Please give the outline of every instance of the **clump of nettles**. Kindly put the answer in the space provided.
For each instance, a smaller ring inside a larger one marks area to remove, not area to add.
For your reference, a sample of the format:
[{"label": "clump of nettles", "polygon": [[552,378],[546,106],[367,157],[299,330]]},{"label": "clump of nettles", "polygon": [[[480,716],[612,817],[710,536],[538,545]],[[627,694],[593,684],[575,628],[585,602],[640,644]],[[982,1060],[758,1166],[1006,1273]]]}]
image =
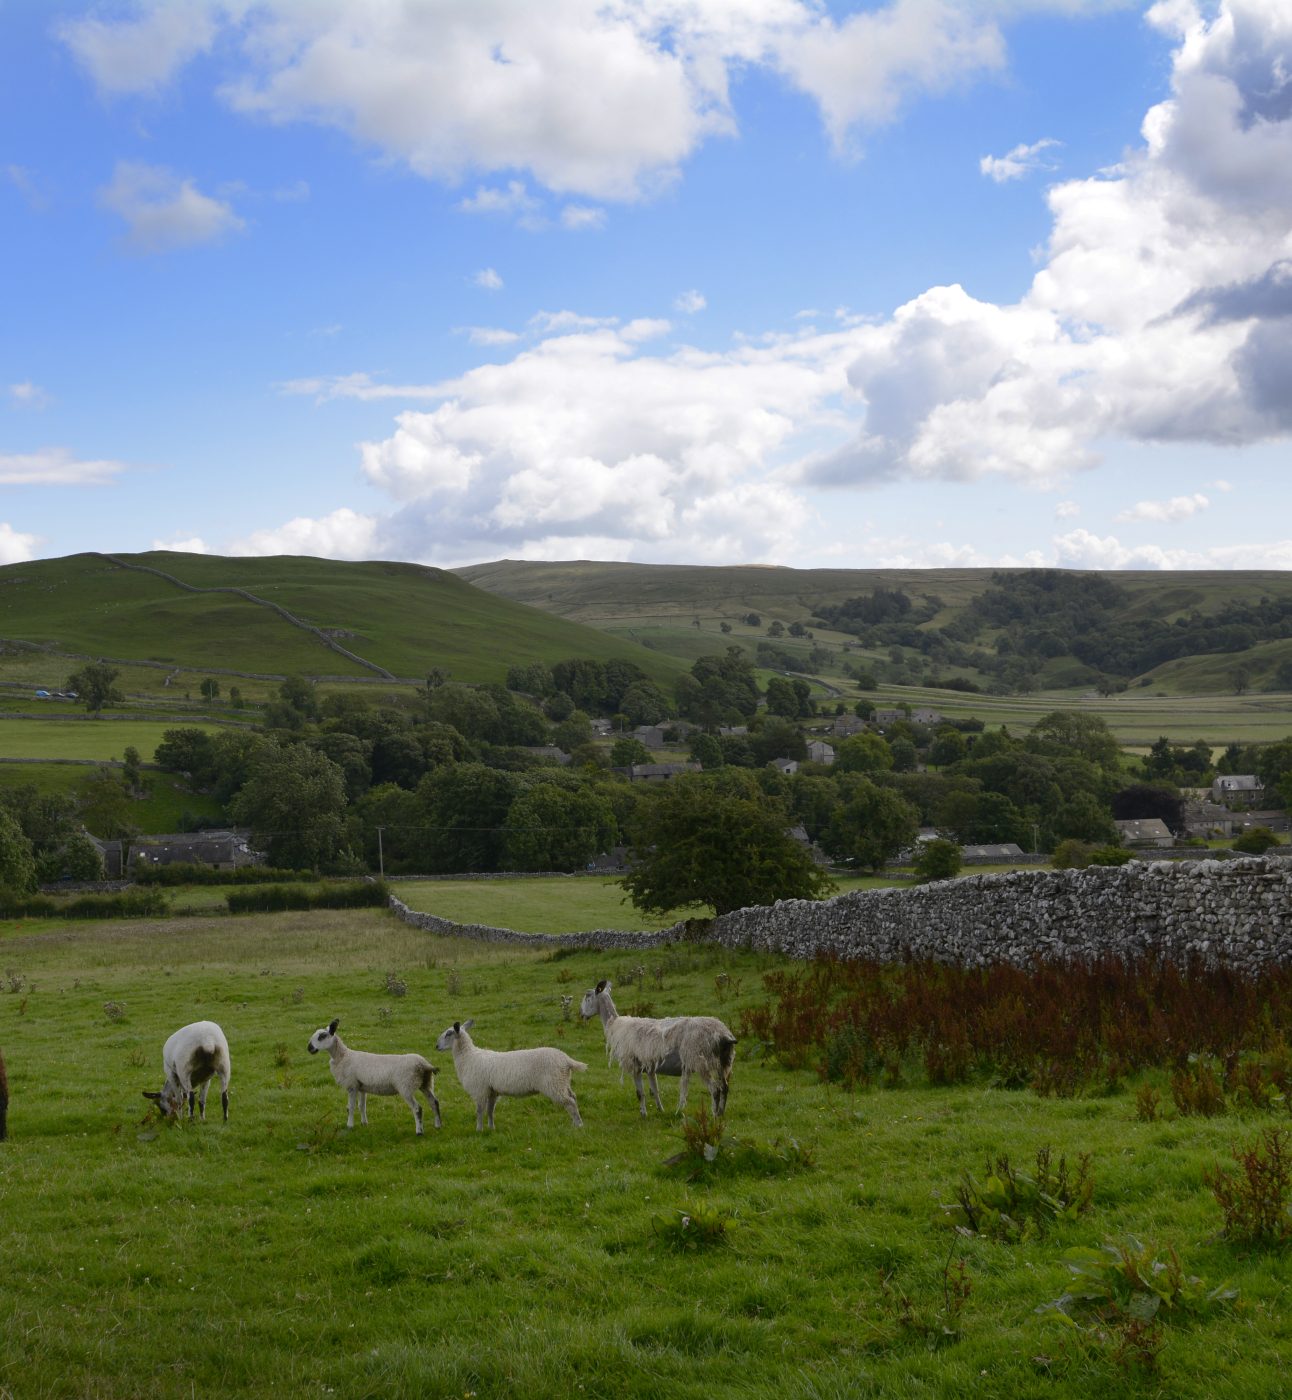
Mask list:
[{"label": "clump of nettles", "polygon": [[1292,1140],[1286,1128],[1266,1128],[1256,1142],[1232,1151],[1239,1170],[1230,1171],[1217,1167],[1204,1171],[1204,1178],[1223,1214],[1225,1238],[1235,1241],[1262,1244],[1286,1244],[1292,1237]]}]

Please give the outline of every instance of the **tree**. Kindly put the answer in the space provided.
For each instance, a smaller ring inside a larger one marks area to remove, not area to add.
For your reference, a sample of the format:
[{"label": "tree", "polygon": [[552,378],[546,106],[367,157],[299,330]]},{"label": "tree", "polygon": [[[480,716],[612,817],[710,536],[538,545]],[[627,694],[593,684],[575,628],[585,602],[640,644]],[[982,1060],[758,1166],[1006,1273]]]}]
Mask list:
[{"label": "tree", "polygon": [[622,737],[614,742],[610,754],[610,762],[612,767],[628,767],[635,764],[644,764],[650,762],[650,754],[644,743],[636,738]]},{"label": "tree", "polygon": [[220,686],[218,681],[210,676],[202,680],[199,687],[200,692],[204,699],[209,701],[213,701],[218,698],[220,691]]},{"label": "tree", "polygon": [[701,764],[704,769],[711,769],[722,767],[725,761],[721,744],[716,736],[705,733],[698,733],[692,739],[689,756],[691,761]]},{"label": "tree", "polygon": [[631,829],[633,867],[621,882],[636,909],[658,914],[697,905],[709,906],[717,915],[786,898],[818,899],[834,886],[807,850],[787,833],[785,811],[777,801],[759,796],[726,794],[702,775],[681,775],[640,804]]},{"label": "tree", "polygon": [[1119,790],[1111,800],[1112,817],[1117,820],[1131,820],[1160,818],[1171,831],[1178,834],[1184,830],[1184,801],[1177,788],[1163,784],[1138,783]]},{"label": "tree", "polygon": [[128,789],[133,793],[139,790],[141,782],[141,759],[138,749],[133,746],[126,746],[123,755],[122,779]]},{"label": "tree", "polygon": [[961,848],[954,842],[939,838],[922,843],[913,866],[920,883],[953,878],[959,874],[962,864]]},{"label": "tree", "polygon": [[117,839],[134,835],[136,830],[131,820],[131,799],[122,782],[110,768],[102,766],[77,789],[78,816],[88,831],[102,839]]},{"label": "tree", "polygon": [[623,692],[620,701],[621,709],[633,725],[651,725],[659,723],[668,717],[670,708],[667,698],[653,682],[647,680],[634,683]]},{"label": "tree", "polygon": [[114,683],[119,674],[118,670],[103,663],[89,663],[68,677],[65,688],[76,693],[88,712],[97,716],[106,705],[123,703],[125,697]]},{"label": "tree", "polygon": [[440,667],[431,667],[428,672],[425,679],[425,688],[428,692],[432,692],[448,682],[452,673],[448,670]]},{"label": "tree", "polygon": [[766,692],[766,707],[769,713],[788,718],[796,718],[799,713],[799,697],[790,681],[782,676],[773,676],[768,680]]},{"label": "tree", "polygon": [[1115,736],[1100,716],[1081,712],[1055,711],[1042,718],[1027,738],[1027,747],[1035,752],[1056,756],[1077,755],[1101,767],[1116,767],[1120,761],[1120,751]]},{"label": "tree", "polygon": [[271,866],[296,869],[315,869],[335,862],[341,853],[345,831],[344,816],[347,801],[343,771],[325,755],[304,744],[283,745],[271,740],[251,760],[247,779],[229,807],[234,822],[251,827],[253,842],[266,850]]},{"label": "tree", "polygon": [[1270,848],[1279,844],[1278,836],[1267,827],[1257,826],[1244,831],[1231,845],[1235,851],[1253,855],[1262,855]]},{"label": "tree", "polygon": [[807,757],[807,742],[802,730],[792,721],[774,715],[763,717],[760,727],[749,734],[748,739],[755,763],[760,766],[779,758],[803,760]]},{"label": "tree", "polygon": [[899,737],[891,743],[890,748],[893,770],[897,772],[907,772],[914,771],[917,765],[917,749],[911,740]]},{"label": "tree", "polygon": [[841,772],[860,772],[867,773],[888,771],[893,765],[893,755],[889,746],[878,734],[867,732],[844,739],[836,746],[834,767]]},{"label": "tree", "polygon": [[767,636],[774,638],[779,638],[785,635],[785,628],[783,622],[774,619],[767,629]]},{"label": "tree", "polygon": [[17,894],[27,894],[33,892],[37,885],[36,865],[31,843],[14,816],[6,807],[0,805],[0,887]]},{"label": "tree", "polygon": [[104,861],[99,849],[85,832],[72,832],[61,847],[45,856],[39,863],[41,877],[48,880],[57,880],[65,877],[72,880],[85,882],[98,881],[104,879]]},{"label": "tree", "polygon": [[570,754],[578,747],[591,741],[592,731],[590,719],[586,713],[576,709],[552,729],[552,743]]},{"label": "tree", "polygon": [[860,780],[851,798],[839,808],[821,837],[822,847],[833,857],[854,860],[863,867],[876,870],[913,843],[918,833],[918,813],[915,807],[890,789],[879,787],[865,780]]},{"label": "tree", "polygon": [[929,749],[929,762],[940,768],[959,761],[967,755],[967,745],[964,735],[958,730],[950,726],[939,729]]},{"label": "tree", "polygon": [[593,856],[614,844],[617,828],[613,812],[607,800],[588,787],[570,791],[550,782],[539,782],[518,796],[512,804],[506,820],[506,862],[510,869],[569,872],[585,868]]},{"label": "tree", "polygon": [[732,624],[725,620],[720,623],[720,630],[724,635],[732,633]]},{"label": "tree", "polygon": [[418,787],[424,829],[421,860],[426,871],[443,873],[497,870],[502,864],[504,849],[504,825],[520,786],[515,775],[477,763],[459,763],[429,772]]}]

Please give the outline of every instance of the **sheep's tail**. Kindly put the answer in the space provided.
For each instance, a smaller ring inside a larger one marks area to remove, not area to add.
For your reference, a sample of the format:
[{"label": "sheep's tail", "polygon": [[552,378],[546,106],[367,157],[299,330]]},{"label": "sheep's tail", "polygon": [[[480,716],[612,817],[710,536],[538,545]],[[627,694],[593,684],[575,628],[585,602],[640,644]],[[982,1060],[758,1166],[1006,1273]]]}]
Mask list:
[{"label": "sheep's tail", "polygon": [[567,1057],[569,1066],[572,1071],[585,1071],[589,1068],[587,1064]]},{"label": "sheep's tail", "polygon": [[737,1039],[733,1037],[722,1037],[719,1041],[717,1046],[719,1063],[724,1080],[729,1079],[733,1068],[735,1047],[737,1043]]},{"label": "sheep's tail", "polygon": [[437,1067],[428,1064],[422,1069],[421,1082],[421,1088],[423,1093],[429,1096],[433,1093],[435,1075],[439,1072]]}]

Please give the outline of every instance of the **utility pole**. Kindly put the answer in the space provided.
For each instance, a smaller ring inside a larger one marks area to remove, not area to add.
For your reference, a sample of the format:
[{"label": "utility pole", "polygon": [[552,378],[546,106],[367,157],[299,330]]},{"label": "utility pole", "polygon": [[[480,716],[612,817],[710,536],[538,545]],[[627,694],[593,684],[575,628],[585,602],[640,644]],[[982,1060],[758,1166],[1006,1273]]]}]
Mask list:
[{"label": "utility pole", "polygon": [[384,829],[381,825],[377,827],[379,851],[379,877],[384,880],[384,859],[382,835]]}]

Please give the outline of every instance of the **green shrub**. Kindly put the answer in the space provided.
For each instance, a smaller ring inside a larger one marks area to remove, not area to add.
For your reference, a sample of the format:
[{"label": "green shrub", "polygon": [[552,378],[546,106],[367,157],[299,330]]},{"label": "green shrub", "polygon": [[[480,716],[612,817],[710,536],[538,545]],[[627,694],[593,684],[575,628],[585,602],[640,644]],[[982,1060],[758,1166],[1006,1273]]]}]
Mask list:
[{"label": "green shrub", "polygon": [[58,908],[57,903],[47,896],[17,892],[4,886],[0,886],[0,918],[10,919],[28,917],[45,917],[55,914]]},{"label": "green shrub", "polygon": [[131,871],[131,877],[135,883],[143,885],[181,886],[196,885],[256,885],[291,882],[297,883],[316,882],[321,878],[313,871],[293,871],[260,866],[247,866],[223,869],[180,862],[161,866],[142,866]]},{"label": "green shrub", "polygon": [[130,918],[161,917],[170,912],[170,901],[166,894],[159,890],[132,889],[119,893],[83,895],[55,912],[63,917],[74,919]]},{"label": "green shrub", "polygon": [[1052,854],[1050,864],[1054,869],[1085,869],[1091,862],[1092,849],[1090,845],[1075,838],[1067,838],[1059,843]]},{"label": "green shrub", "polygon": [[348,909],[385,906],[389,899],[389,888],[383,881],[362,881],[341,885],[324,885],[314,891],[295,885],[270,885],[230,891],[225,898],[230,913],[301,911],[313,908]]},{"label": "green shrub", "polygon": [[953,878],[959,874],[962,864],[962,855],[960,847],[952,841],[939,838],[922,844],[914,863],[914,870],[920,883]]},{"label": "green shrub", "polygon": [[1242,833],[1232,844],[1232,849],[1245,854],[1262,855],[1271,847],[1279,844],[1278,837],[1268,827],[1256,826]]},{"label": "green shrub", "polygon": [[1134,858],[1133,852],[1128,848],[1117,846],[1102,846],[1091,851],[1089,855],[1089,865],[1111,867],[1124,865]]}]

